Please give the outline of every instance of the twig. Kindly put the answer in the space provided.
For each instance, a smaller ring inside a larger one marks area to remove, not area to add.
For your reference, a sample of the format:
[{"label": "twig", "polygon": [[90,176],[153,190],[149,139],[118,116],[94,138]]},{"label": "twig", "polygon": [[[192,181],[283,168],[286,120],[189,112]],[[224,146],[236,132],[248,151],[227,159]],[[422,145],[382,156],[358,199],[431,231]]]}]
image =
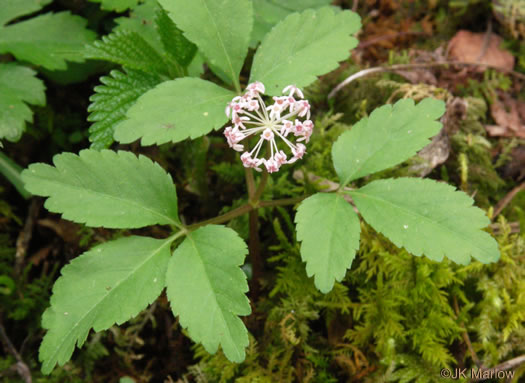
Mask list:
[{"label": "twig", "polygon": [[479,63],[486,53],[492,37],[492,21],[493,20],[489,19],[486,33],[485,34],[483,43],[482,48],[476,60]]},{"label": "twig", "polygon": [[145,326],[151,318],[155,318],[153,316],[155,310],[157,306],[157,301],[154,301],[150,306],[147,311],[143,319],[139,325],[139,327],[135,329],[132,339],[127,348],[129,353],[133,345],[137,340],[139,336],[140,332],[141,333]]},{"label": "twig", "polygon": [[[466,328],[464,322],[461,322],[460,325],[464,330],[462,334],[464,342],[465,342],[468,348],[472,358],[475,363],[478,367],[479,368],[483,368],[483,365],[477,355],[472,345]],[[456,315],[459,317],[460,313],[458,302],[456,297],[454,294],[453,299],[453,304]]]},{"label": "twig", "polygon": [[20,233],[17,239],[16,245],[15,262],[14,271],[15,275],[19,275],[23,267],[25,255],[26,255],[29,244],[32,237],[33,229],[35,222],[35,220],[39,212],[40,204],[39,200],[33,198],[30,205],[26,221],[24,225],[23,229]]},{"label": "twig", "polygon": [[2,323],[0,323],[0,337],[5,344],[9,353],[11,353],[17,361],[15,368],[18,374],[23,378],[26,383],[32,383],[32,379],[30,370],[26,363],[22,359],[20,355],[17,351],[9,338],[6,333],[4,327]]},{"label": "twig", "polygon": [[492,215],[492,220],[494,220],[503,210],[512,200],[515,196],[518,193],[523,190],[525,190],[525,182],[522,183],[514,188],[501,199],[497,204],[494,210],[493,217]]},{"label": "twig", "polygon": [[[510,234],[520,233],[521,229],[520,228],[520,223],[521,222],[518,221],[514,222],[509,222],[508,225],[510,229]],[[502,225],[498,223],[493,223],[489,225],[489,227],[493,232],[496,236],[502,232]]]},{"label": "twig", "polygon": [[412,31],[402,31],[400,32],[384,35],[379,36],[371,39],[360,42],[356,48],[355,47],[356,50],[361,49],[363,49],[369,46],[385,40],[394,39],[395,39],[399,37],[415,35],[425,35],[425,33],[424,32]]},{"label": "twig", "polygon": [[511,75],[521,80],[525,80],[525,75],[511,70],[507,70],[490,64],[471,62],[449,61],[443,61],[441,62],[406,64],[400,64],[387,67],[375,67],[362,70],[350,76],[338,85],[329,93],[328,98],[329,99],[333,98],[340,90],[353,81],[357,79],[371,74],[385,72],[394,72],[400,70],[408,70],[452,65],[469,66],[478,66],[498,70]]}]

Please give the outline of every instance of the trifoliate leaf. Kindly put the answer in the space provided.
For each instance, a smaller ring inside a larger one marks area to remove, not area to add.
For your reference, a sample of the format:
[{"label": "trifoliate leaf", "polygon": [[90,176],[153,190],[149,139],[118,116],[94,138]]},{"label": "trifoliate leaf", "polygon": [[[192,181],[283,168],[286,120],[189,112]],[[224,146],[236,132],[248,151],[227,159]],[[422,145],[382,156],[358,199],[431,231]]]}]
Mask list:
[{"label": "trifoliate leaf", "polygon": [[115,139],[122,143],[129,143],[141,138],[141,145],[162,144],[168,142],[178,142],[188,138],[196,138],[222,126],[228,119],[225,113],[225,107],[236,94],[211,82],[196,78],[183,78],[163,83],[141,96],[133,106],[126,112],[127,119],[115,127]]},{"label": "trifoliate leaf", "polygon": [[157,29],[164,47],[168,54],[172,57],[183,67],[187,67],[194,57],[197,51],[197,47],[185,38],[182,31],[179,29],[165,11],[161,9],[157,14],[155,20],[157,27]]},{"label": "trifoliate leaf", "polygon": [[110,228],[136,228],[156,224],[179,224],[176,190],[171,178],[159,165],[142,155],[137,158],[133,153],[123,151],[115,152],[108,150],[83,150],[77,155],[70,153],[64,153],[54,156],[53,160],[55,167],[42,163],[32,164],[22,174],[26,189],[32,194],[49,197],[44,206],[51,212],[62,213],[63,218],[90,226],[100,226]]},{"label": "trifoliate leaf", "polygon": [[6,24],[10,21],[15,19],[21,16],[27,15],[38,11],[53,0],[3,0],[0,9],[0,27]]},{"label": "trifoliate leaf", "polygon": [[168,13],[178,27],[183,31],[186,38],[195,44],[207,59],[211,69],[215,71],[221,78],[225,76],[231,83],[238,83],[239,75],[248,49],[253,21],[253,12],[251,0],[194,0],[190,1],[184,0],[159,0],[160,4]]},{"label": "trifoliate leaf", "polygon": [[393,105],[386,105],[374,110],[368,118],[363,118],[348,131],[342,134],[333,145],[332,152],[333,163],[342,185],[369,174],[391,167],[408,159],[429,143],[429,139],[438,133],[442,125],[436,121],[445,111],[445,104],[441,101],[430,98],[422,100],[416,107],[413,100],[409,99],[400,100]]},{"label": "trifoliate leaf", "polygon": [[104,60],[116,63],[129,68],[155,74],[168,74],[169,71],[165,61],[155,49],[138,34],[134,32],[124,30],[115,32],[109,35],[102,37],[102,41],[96,41],[85,48],[85,58]]},{"label": "trifoliate leaf", "polygon": [[165,285],[165,275],[170,255],[171,239],[163,240],[134,236],[116,240],[102,244],[79,256],[61,270],[61,276],[54,285],[51,305],[43,315],[42,326],[48,330],[40,347],[39,358],[42,363],[42,373],[49,374],[56,364],[62,365],[71,358],[76,343],[80,348],[86,339],[91,328],[97,331],[105,330],[115,324],[120,324],[135,316],[158,297]]},{"label": "trifoliate leaf", "polygon": [[254,23],[250,46],[255,47],[272,28],[272,27],[285,18],[290,14],[294,12],[301,12],[310,8],[318,8],[332,4],[332,0],[290,0],[285,2],[280,0],[253,0],[254,16]]},{"label": "trifoliate leaf", "polygon": [[261,81],[266,87],[267,93],[271,95],[281,94],[282,89],[288,85],[292,84],[302,88],[314,82],[318,76],[325,74],[338,67],[338,63],[349,56],[349,51],[357,45],[357,39],[351,36],[360,28],[360,19],[358,15],[350,11],[337,12],[330,8],[326,7],[318,10],[308,10],[302,13],[291,14],[273,28],[265,37],[254,58],[251,73],[250,82]]},{"label": "trifoliate leaf", "polygon": [[374,181],[358,190],[349,192],[364,219],[376,230],[390,239],[396,246],[405,248],[411,253],[418,256],[423,254],[432,260],[439,261],[446,257],[459,264],[469,264],[471,256],[484,263],[495,262],[500,256],[497,243],[489,234],[479,229],[487,226],[490,222],[482,210],[472,206],[473,200],[463,192],[455,191],[454,187],[428,179],[401,178]]},{"label": "trifoliate leaf", "polygon": [[0,53],[11,53],[19,60],[27,61],[50,70],[67,69],[66,60],[78,62],[84,61],[82,51],[85,44],[89,43],[95,39],[95,33],[85,28],[87,23],[85,19],[67,12],[49,13],[0,28]]},{"label": "trifoliate leaf", "polygon": [[130,8],[133,8],[137,6],[138,2],[138,0],[90,0],[88,1],[99,3],[101,3],[101,9],[105,10],[110,11],[122,12]]},{"label": "trifoliate leaf", "polygon": [[45,103],[45,87],[42,81],[36,77],[36,72],[29,68],[10,63],[6,64],[0,63],[0,139],[6,139],[10,141],[18,141],[25,129],[26,122],[32,122],[33,115],[26,103],[43,106]]},{"label": "trifoliate leaf", "polygon": [[245,357],[245,348],[249,343],[247,331],[238,315],[249,315],[251,311],[249,302],[245,294],[248,290],[246,276],[240,267],[243,263],[248,248],[238,234],[231,229],[222,226],[208,225],[190,233],[181,245],[177,248],[169,262],[166,280],[168,297],[174,314],[179,316],[181,326],[188,329],[189,336],[196,342],[201,342],[208,352],[215,353],[220,345],[227,358],[234,362],[242,362]]},{"label": "trifoliate leaf", "polygon": [[90,98],[91,103],[88,109],[89,115],[87,120],[94,123],[89,129],[90,134],[89,139],[92,143],[90,148],[97,149],[101,149],[109,147],[113,142],[114,127],[124,119],[127,111],[136,101],[142,94],[151,89],[161,82],[160,77],[154,74],[149,74],[139,71],[129,69],[125,69],[125,73],[117,70],[111,71],[109,76],[104,76],[100,78],[102,84],[94,88],[95,92]]},{"label": "trifoliate leaf", "polygon": [[309,277],[314,276],[314,283],[321,292],[328,293],[333,287],[335,281],[341,281],[352,262],[359,247],[360,227],[359,219],[352,206],[341,196],[335,193],[318,193],[303,201],[299,207],[295,219],[297,231],[297,240],[302,241],[301,248],[301,255],[306,264],[306,270]]}]

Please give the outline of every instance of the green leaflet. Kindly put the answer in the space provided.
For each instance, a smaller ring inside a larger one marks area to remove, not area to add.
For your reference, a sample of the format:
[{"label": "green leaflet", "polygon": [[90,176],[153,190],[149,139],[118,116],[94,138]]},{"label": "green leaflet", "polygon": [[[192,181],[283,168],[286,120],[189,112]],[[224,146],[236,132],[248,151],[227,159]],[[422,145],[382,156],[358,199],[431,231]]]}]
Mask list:
[{"label": "green leaflet", "polygon": [[225,113],[226,104],[231,101],[235,94],[208,81],[196,78],[183,78],[170,81],[166,81],[143,95],[137,101],[127,112],[127,119],[115,127],[115,139],[122,143],[129,143],[141,138],[141,145],[162,144],[168,142],[178,142],[188,138],[195,138],[206,134],[213,130],[221,127],[228,119]]},{"label": "green leaflet", "polygon": [[80,62],[84,60],[82,53],[83,46],[95,39],[95,33],[85,28],[86,20],[78,16],[72,15],[68,12],[48,13],[11,25],[0,28],[0,53],[11,53],[19,60],[28,61],[36,65],[40,65],[49,70],[66,69],[66,60]]},{"label": "green leaflet", "polygon": [[239,85],[239,75],[248,49],[253,21],[253,12],[251,0],[194,0],[190,1],[184,0],[158,0],[161,5],[189,40],[196,44],[207,60],[211,68],[220,77],[234,84]]},{"label": "green leaflet", "polygon": [[157,12],[161,9],[156,0],[148,0],[129,11],[129,16],[123,17],[119,17],[114,20],[117,25],[113,30],[113,32],[122,31],[136,32],[153,47],[159,52],[162,52],[163,46],[159,35],[155,27],[155,19]]},{"label": "green leaflet", "polygon": [[0,27],[6,24],[10,21],[22,16],[30,14],[34,12],[38,11],[53,0],[3,0],[0,9]]},{"label": "green leaflet", "polygon": [[120,12],[122,12],[130,8],[133,8],[137,6],[138,2],[138,0],[88,0],[92,2],[101,3],[101,8],[104,10]]},{"label": "green leaflet", "polygon": [[102,41],[96,41],[92,44],[86,47],[84,53],[86,58],[104,60],[116,63],[131,69],[140,70],[148,73],[157,74],[169,74],[169,68],[164,60],[154,47],[153,47],[136,32],[121,30],[102,37]]},{"label": "green leaflet", "polygon": [[155,19],[157,29],[164,47],[168,54],[176,60],[178,64],[184,67],[188,66],[194,57],[197,51],[197,47],[185,38],[182,31],[179,29],[165,11],[161,9],[158,12]]},{"label": "green leaflet", "polygon": [[42,326],[48,330],[40,347],[39,357],[42,362],[42,373],[49,374],[57,363],[61,365],[70,359],[76,343],[80,348],[86,339],[91,328],[97,331],[105,330],[115,324],[120,324],[132,318],[158,297],[165,285],[165,271],[169,261],[171,239],[159,240],[151,238],[131,236],[102,244],[79,256],[61,270],[61,276],[54,284],[50,307],[43,313]]},{"label": "green leaflet", "polygon": [[342,134],[333,145],[332,152],[333,164],[343,186],[351,181],[375,172],[391,167],[404,161],[416,154],[416,152],[428,144],[430,138],[438,133],[441,128],[441,122],[434,121],[446,111],[444,102],[427,97],[415,106],[412,99],[400,100],[393,105],[386,105],[374,110],[368,118],[364,118],[354,125],[351,130]]},{"label": "green leaflet", "polygon": [[114,127],[124,119],[127,111],[140,96],[161,82],[160,77],[154,74],[149,74],[139,71],[128,69],[124,69],[126,73],[116,70],[111,71],[109,76],[104,76],[100,78],[101,85],[94,87],[95,94],[90,97],[91,103],[88,108],[89,115],[87,120],[94,123],[89,129],[91,145],[92,149],[101,149],[109,147],[113,142]]},{"label": "green leaflet", "polygon": [[331,4],[333,0],[290,0],[285,2],[278,0],[253,0],[254,16],[254,23],[250,45],[251,47],[255,47],[273,27],[275,25],[291,13],[296,12],[300,12],[310,8],[319,8],[323,6],[327,6]]},{"label": "green leaflet", "polygon": [[42,106],[45,105],[45,87],[42,81],[36,77],[36,72],[29,68],[10,63],[6,64],[0,63],[0,140],[5,139],[12,141],[18,141],[25,129],[26,122],[32,122],[33,116],[31,110],[25,103]]},{"label": "green leaflet", "polygon": [[200,228],[189,234],[182,244],[177,248],[169,262],[166,281],[167,285],[167,293],[174,315],[179,315],[181,326],[188,329],[189,334],[194,341],[202,343],[208,352],[215,353],[220,345],[227,358],[234,362],[242,362],[245,357],[245,348],[249,342],[246,328],[238,315],[249,315],[251,311],[249,302],[245,294],[248,290],[246,276],[240,267],[244,263],[247,247],[241,238],[233,230],[223,226],[209,225]]},{"label": "green leaflet", "polygon": [[291,14],[273,28],[264,39],[255,56],[251,71],[250,82],[261,81],[266,87],[267,93],[271,95],[280,95],[283,88],[288,85],[293,84],[302,88],[314,82],[318,76],[325,74],[338,67],[338,62],[346,59],[349,55],[349,50],[357,46],[357,39],[349,35],[358,31],[360,27],[360,19],[358,15],[350,11],[337,12],[330,8],[326,7],[318,10],[308,10],[300,14],[296,13]]},{"label": "green leaflet", "polygon": [[306,270],[309,277],[313,276],[316,287],[323,293],[328,293],[333,287],[335,281],[341,281],[352,262],[359,247],[360,227],[359,219],[352,206],[341,196],[335,193],[318,193],[303,201],[300,205],[295,218],[298,241],[302,241],[301,248],[301,255],[306,264]]},{"label": "green leaflet", "polygon": [[434,261],[441,261],[445,256],[457,263],[468,264],[471,256],[483,263],[496,262],[500,256],[497,243],[489,234],[479,229],[487,226],[490,222],[483,211],[473,206],[473,200],[465,194],[456,190],[452,186],[428,179],[401,178],[374,181],[358,190],[349,192],[364,219],[377,231],[383,234],[399,247],[404,247],[411,253],[418,256],[423,254]]},{"label": "green leaflet", "polygon": [[62,213],[63,218],[91,226],[100,226],[110,228],[136,228],[156,224],[164,224],[179,225],[176,190],[171,178],[159,165],[142,155],[137,158],[133,153],[123,151],[115,152],[108,150],[83,150],[77,155],[70,153],[64,153],[54,156],[53,160],[55,167],[41,163],[33,164],[21,174],[26,188],[32,194],[49,197],[44,206],[51,212]]}]

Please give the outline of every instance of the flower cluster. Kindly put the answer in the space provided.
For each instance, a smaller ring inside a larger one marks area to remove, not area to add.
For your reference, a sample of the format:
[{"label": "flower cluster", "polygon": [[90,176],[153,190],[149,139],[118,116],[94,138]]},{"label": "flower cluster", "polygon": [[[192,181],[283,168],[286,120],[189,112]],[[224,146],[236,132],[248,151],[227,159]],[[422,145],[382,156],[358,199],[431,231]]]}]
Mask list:
[{"label": "flower cluster", "polygon": [[[283,91],[283,96],[273,97],[274,103],[267,107],[262,97],[265,91],[264,85],[258,81],[248,85],[244,95],[233,98],[226,108],[226,114],[234,124],[225,128],[224,133],[230,147],[242,153],[241,160],[245,167],[261,171],[261,165],[264,165],[269,173],[278,171],[281,165],[294,162],[303,157],[306,152],[306,147],[303,143],[308,143],[313,130],[314,125],[310,118],[310,104],[304,97],[302,91],[293,85],[287,86]],[[246,151],[244,145],[239,142],[253,135],[258,135],[259,139],[257,143],[250,151]],[[287,154],[277,145],[276,138],[280,138],[291,151],[292,156],[288,159]],[[269,158],[258,158],[265,141],[269,143]],[[290,140],[293,136],[295,143]]]}]

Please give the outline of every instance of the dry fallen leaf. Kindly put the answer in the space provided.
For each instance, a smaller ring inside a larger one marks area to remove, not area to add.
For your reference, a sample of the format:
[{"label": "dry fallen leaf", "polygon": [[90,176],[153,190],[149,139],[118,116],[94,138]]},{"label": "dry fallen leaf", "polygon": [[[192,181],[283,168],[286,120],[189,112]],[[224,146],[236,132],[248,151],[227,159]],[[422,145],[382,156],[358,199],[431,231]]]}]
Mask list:
[{"label": "dry fallen leaf", "polygon": [[514,99],[509,96],[504,94],[501,99],[494,100],[490,106],[490,109],[492,117],[496,123],[496,125],[486,125],[486,129],[490,136],[512,137],[525,138],[525,103]]},{"label": "dry fallen leaf", "polygon": [[[511,53],[501,48],[503,40],[501,37],[493,33],[474,33],[460,29],[456,34],[449,42],[448,49],[450,58],[457,61],[475,63],[485,64],[497,67],[506,70],[513,70],[515,59]],[[477,70],[484,71],[483,66]]]}]

